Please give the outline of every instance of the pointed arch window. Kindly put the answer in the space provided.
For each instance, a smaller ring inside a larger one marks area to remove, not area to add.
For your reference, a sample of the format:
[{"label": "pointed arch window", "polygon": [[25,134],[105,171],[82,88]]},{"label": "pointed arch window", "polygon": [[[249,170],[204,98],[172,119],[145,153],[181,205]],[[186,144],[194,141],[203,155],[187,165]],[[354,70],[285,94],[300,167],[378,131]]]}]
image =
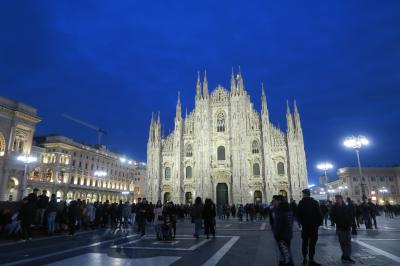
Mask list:
[{"label": "pointed arch window", "polygon": [[259,144],[257,140],[254,140],[252,143],[252,153],[254,154],[258,154],[259,152]]},{"label": "pointed arch window", "polygon": [[220,112],[217,116],[217,132],[224,132],[225,130],[225,116],[223,112]]},{"label": "pointed arch window", "polygon": [[253,175],[258,177],[259,175],[260,177],[260,165],[258,163],[254,163],[253,166]]},{"label": "pointed arch window", "polygon": [[186,169],[186,178],[188,179],[192,178],[192,167],[191,166],[187,166]]},{"label": "pointed arch window", "polygon": [[193,152],[192,147],[189,143],[186,148],[186,157],[192,157]]},{"label": "pointed arch window", "polygon": [[223,146],[219,146],[217,149],[217,160],[224,160],[226,159],[225,152],[225,147]]},{"label": "pointed arch window", "polygon": [[277,165],[277,169],[278,175],[283,176],[285,173],[284,166],[283,162],[279,162]]},{"label": "pointed arch window", "polygon": [[164,172],[165,176],[165,179],[168,180],[171,178],[171,168],[170,167],[166,167]]}]

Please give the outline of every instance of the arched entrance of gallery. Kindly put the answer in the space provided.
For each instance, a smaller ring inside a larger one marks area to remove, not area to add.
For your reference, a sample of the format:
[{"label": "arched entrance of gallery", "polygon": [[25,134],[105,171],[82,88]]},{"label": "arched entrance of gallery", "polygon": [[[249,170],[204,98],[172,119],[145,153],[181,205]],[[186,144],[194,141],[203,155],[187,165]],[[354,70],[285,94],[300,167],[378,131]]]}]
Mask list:
[{"label": "arched entrance of gallery", "polygon": [[254,193],[254,204],[261,204],[262,202],[262,192],[258,190],[257,189]]},{"label": "arched entrance of gallery", "polygon": [[192,204],[192,193],[190,192],[186,192],[185,195],[185,203],[188,204]]},{"label": "arched entrance of gallery", "polygon": [[216,200],[217,206],[222,205],[222,206],[228,204],[228,187],[226,183],[218,183],[217,186],[216,190],[217,196],[216,194],[217,202]]}]

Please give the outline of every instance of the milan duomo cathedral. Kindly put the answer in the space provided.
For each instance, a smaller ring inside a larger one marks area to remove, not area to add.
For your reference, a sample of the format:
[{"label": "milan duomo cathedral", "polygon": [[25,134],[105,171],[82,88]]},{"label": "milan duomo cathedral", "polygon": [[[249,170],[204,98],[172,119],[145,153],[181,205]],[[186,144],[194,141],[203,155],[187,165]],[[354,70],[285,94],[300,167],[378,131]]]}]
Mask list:
[{"label": "milan duomo cathedral", "polygon": [[174,130],[166,137],[162,136],[160,117],[152,117],[147,148],[147,187],[146,196],[149,201],[155,202],[159,199],[163,202],[172,201],[176,203],[191,203],[195,197],[210,198],[217,204],[260,203],[269,202],[274,194],[280,194],[296,200],[301,198],[301,190],[308,187],[306,161],[300,116],[295,101],[292,115],[288,101],[286,115],[287,127],[286,134],[270,122],[266,96],[262,85],[262,106],[261,113],[256,111],[245,88],[240,70],[236,77],[232,72],[230,90],[218,85],[216,89],[209,93],[207,78],[205,74],[202,84],[199,74],[196,87],[195,109],[183,118],[179,95],[177,100]]}]

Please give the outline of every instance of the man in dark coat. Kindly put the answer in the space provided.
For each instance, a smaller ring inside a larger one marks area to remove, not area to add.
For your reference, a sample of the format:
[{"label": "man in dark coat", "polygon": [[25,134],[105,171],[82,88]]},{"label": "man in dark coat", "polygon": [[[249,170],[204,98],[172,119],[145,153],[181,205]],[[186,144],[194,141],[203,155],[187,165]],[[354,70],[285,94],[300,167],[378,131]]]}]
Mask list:
[{"label": "man in dark coat", "polygon": [[377,207],[371,200],[372,199],[368,199],[368,203],[367,203],[369,206],[370,216],[374,224],[375,229],[377,229],[377,225],[376,218],[378,212]]},{"label": "man in dark coat", "polygon": [[144,237],[146,233],[145,231],[146,227],[146,221],[148,216],[149,206],[146,199],[144,197],[143,200],[139,203],[137,205],[137,220],[139,228],[140,233],[141,231],[141,236]]},{"label": "man in dark coat", "polygon": [[293,213],[291,210],[289,205],[284,196],[279,195],[274,202],[275,207],[274,210],[274,216],[272,229],[274,236],[279,248],[280,254],[280,260],[279,265],[286,266],[290,266],[294,265],[292,259],[290,248],[291,241],[293,234]]},{"label": "man in dark coat", "polygon": [[47,195],[47,191],[45,190],[43,190],[41,195],[38,197],[37,206],[37,223],[39,226],[43,226],[44,222],[44,216],[48,206],[49,202],[49,198]]},{"label": "man in dark coat", "polygon": [[31,230],[31,225],[33,222],[33,201],[29,201],[29,197],[25,197],[22,202],[18,215],[18,220],[20,220],[20,222],[22,234],[23,241],[30,240],[32,239]]},{"label": "man in dark coat", "polygon": [[215,222],[216,212],[215,205],[212,201],[212,200],[207,198],[205,201],[205,202],[202,215],[204,220],[204,230],[208,240],[209,238],[209,234],[213,234],[213,238],[215,238]]},{"label": "man in dark coat", "polygon": [[78,220],[79,207],[77,201],[73,200],[72,200],[69,205],[68,208],[68,221],[69,233],[71,236],[74,235],[76,228],[77,218]]},{"label": "man in dark coat", "polygon": [[342,252],[342,256],[341,258],[343,262],[355,263],[355,261],[351,259],[351,229],[353,222],[355,214],[353,207],[345,205],[344,201],[341,195],[336,195],[335,197],[336,203],[333,207],[331,212],[331,216],[336,225],[336,232],[338,236],[339,241]]},{"label": "man in dark coat", "polygon": [[[316,244],[318,239],[318,228],[322,223],[323,219],[318,202],[310,197],[310,189],[305,189],[302,191],[303,195],[303,199],[299,203],[297,209],[297,217],[302,227],[302,245],[303,265],[315,266],[322,265],[314,261],[315,249]],[[307,260],[307,253],[308,257],[309,260]]]}]

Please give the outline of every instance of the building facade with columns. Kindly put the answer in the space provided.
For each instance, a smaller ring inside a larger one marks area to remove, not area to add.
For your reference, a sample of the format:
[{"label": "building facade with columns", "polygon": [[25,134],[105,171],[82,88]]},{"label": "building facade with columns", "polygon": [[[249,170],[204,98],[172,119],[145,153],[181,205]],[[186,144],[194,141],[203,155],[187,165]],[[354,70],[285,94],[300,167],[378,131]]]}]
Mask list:
[{"label": "building facade with columns", "polygon": [[24,179],[25,165],[16,159],[16,158],[21,155],[31,154],[32,142],[33,136],[36,128],[36,124],[41,121],[37,114],[37,110],[29,105],[0,96],[0,201],[10,200],[17,200],[24,191],[22,191],[22,187],[26,184]]},{"label": "building facade with columns", "polygon": [[[54,135],[49,135],[35,138],[32,153],[38,158],[38,162],[30,167],[28,173],[27,192],[31,192],[33,188],[45,189],[51,193],[56,194],[58,199],[65,200],[79,199],[94,202],[98,200],[102,202],[108,200],[111,202],[116,202],[120,200],[134,202],[140,193],[145,190],[137,176],[140,171],[145,171],[145,167],[139,162],[127,159],[121,155],[108,150],[104,145],[86,145],[75,141],[64,136]],[[95,173],[102,173],[101,175]]]},{"label": "building facade with columns", "polygon": [[333,201],[334,194],[340,194],[345,197],[349,197],[356,202],[362,202],[362,184],[364,184],[366,196],[376,203],[381,205],[388,201],[391,204],[400,204],[400,166],[396,166],[394,167],[363,167],[362,170],[362,178],[361,178],[357,167],[349,167],[339,168],[337,171],[337,179],[327,183],[327,188],[330,192],[330,197]]},{"label": "building facade with columns", "polygon": [[212,198],[217,204],[234,203],[269,202],[274,194],[281,194],[297,200],[301,199],[301,190],[308,186],[307,170],[302,128],[296,103],[294,103],[294,113],[291,112],[288,102],[286,115],[287,129],[285,133],[270,122],[266,96],[263,87],[261,92],[262,108],[260,113],[256,111],[245,88],[240,70],[236,77],[232,72],[230,90],[218,85],[215,90],[209,92],[207,79],[205,75],[202,83],[199,75],[196,86],[195,109],[182,118],[180,97],[178,97],[173,131],[167,137],[162,136],[160,115],[156,118],[152,116],[147,147],[147,189],[146,196],[153,202],[161,200],[165,202],[171,200],[177,203],[188,203],[193,201],[195,197]]}]

